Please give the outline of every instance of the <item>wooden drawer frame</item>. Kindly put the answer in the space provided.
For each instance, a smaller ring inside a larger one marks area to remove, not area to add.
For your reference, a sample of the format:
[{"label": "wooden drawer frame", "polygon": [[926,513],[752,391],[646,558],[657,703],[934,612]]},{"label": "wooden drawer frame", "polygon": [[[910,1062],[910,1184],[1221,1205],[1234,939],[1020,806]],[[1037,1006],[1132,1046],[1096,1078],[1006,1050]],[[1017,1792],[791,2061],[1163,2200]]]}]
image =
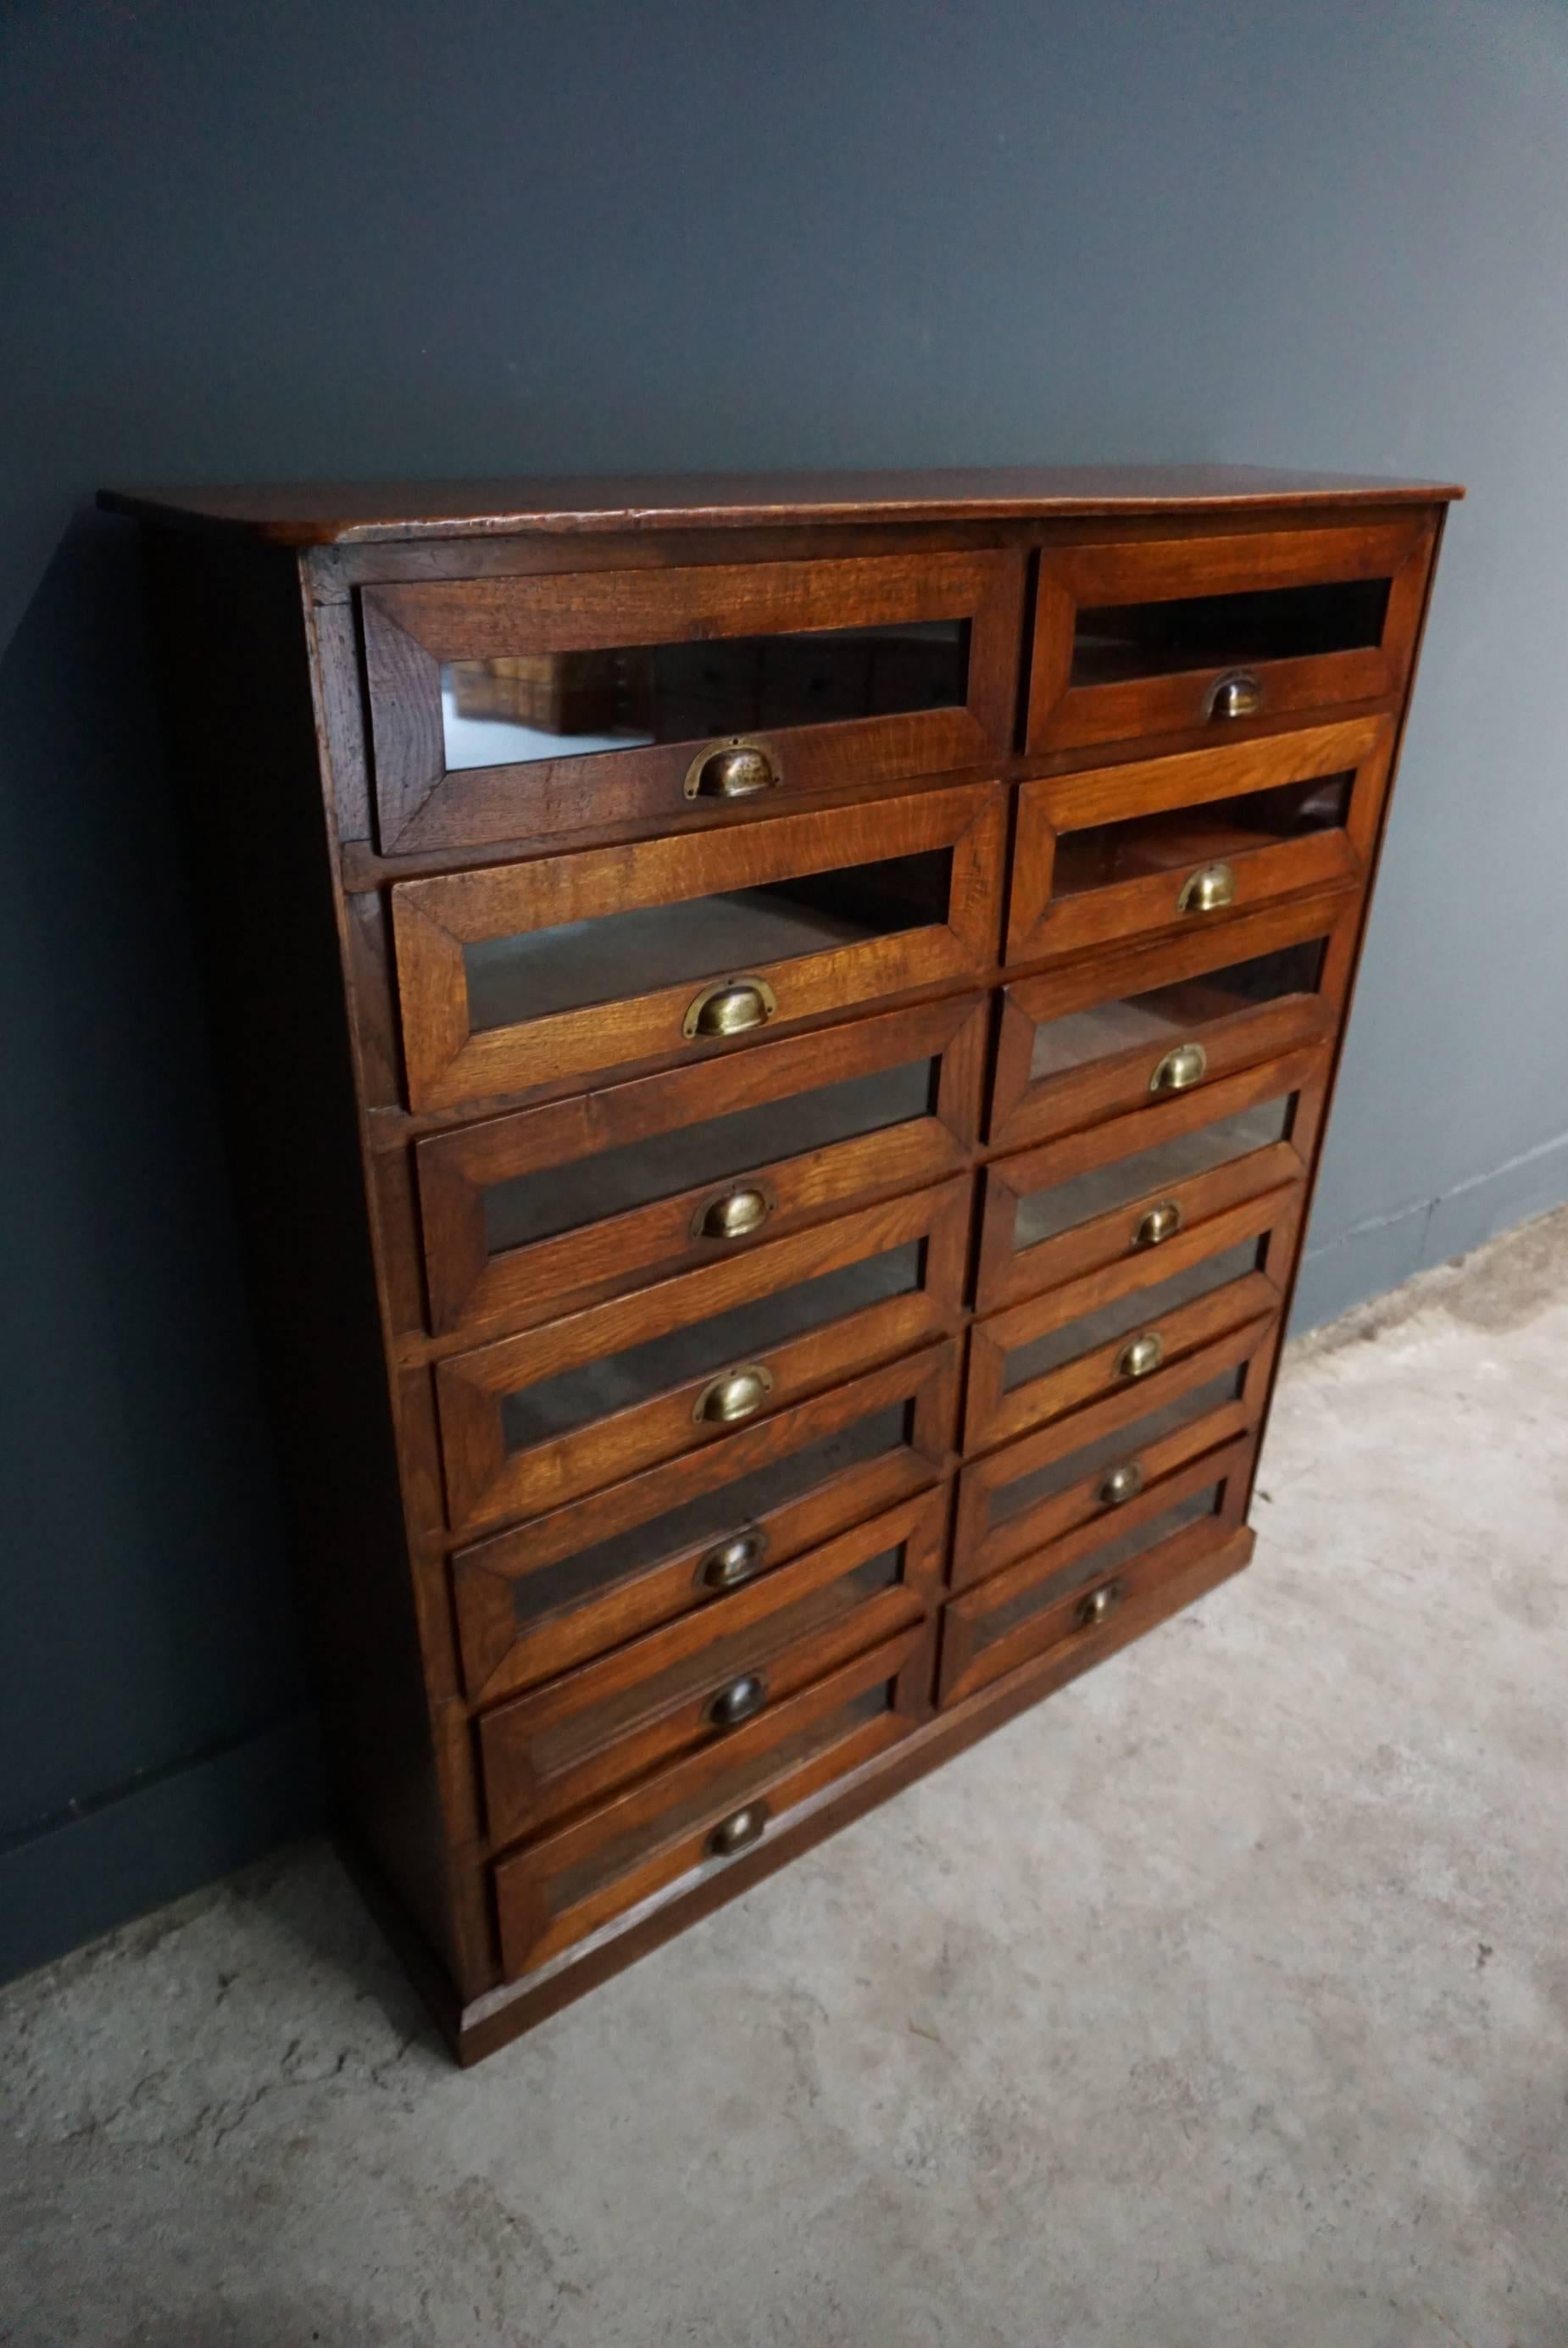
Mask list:
[{"label": "wooden drawer frame", "polygon": [[[415,1148],[431,1327],[438,1333],[502,1323],[521,1327],[659,1275],[745,1251],[829,1212],[935,1179],[963,1166],[978,1133],[989,1022],[987,999],[971,994],[846,1024],[829,1032],[759,1044],[743,1054],[621,1084],[423,1139]],[[490,1257],[485,1242],[485,1188],[521,1174],[559,1167],[563,1180],[578,1159],[926,1057],[941,1062],[934,1105],[926,1116],[731,1174]],[[770,1208],[760,1231],[734,1241],[694,1235],[707,1206],[741,1187],[760,1189]]]},{"label": "wooden drawer frame", "polygon": [[[1244,1518],[1253,1438],[1247,1436],[1191,1462],[1161,1487],[1162,1509],[1213,1483],[1223,1485],[1220,1508],[1210,1516],[1181,1529],[1108,1574],[1097,1570],[1094,1553],[1128,1528],[1129,1509],[1117,1526],[1096,1524],[1047,1547],[953,1599],[943,1611],[937,1686],[937,1707],[944,1709],[1032,1660],[1078,1642],[1092,1643],[1099,1626],[1082,1617],[1085,1601],[1098,1588],[1115,1583],[1122,1599],[1144,1596],[1230,1539]],[[1082,1572],[1060,1597],[988,1646],[976,1645],[975,1628],[1023,1591],[1077,1564]],[[1152,1508],[1142,1514],[1145,1522],[1163,1511]]]},{"label": "wooden drawer frame", "polygon": [[[546,836],[582,826],[585,808],[595,824],[665,823],[687,808],[682,788],[705,739],[468,769],[446,769],[439,680],[442,664],[524,654],[584,651],[954,618],[969,622],[968,693],[964,705],[790,726],[742,738],[766,747],[779,779],[766,804],[852,782],[861,787],[991,763],[1011,746],[1025,562],[1016,551],[951,551],[910,558],[890,555],[453,579],[364,587],[360,605],[374,757],[377,836],[382,854],[406,854]],[[718,820],[727,813],[722,803],[699,803]]]},{"label": "wooden drawer frame", "polygon": [[[991,1501],[995,1491],[1117,1434],[1125,1437],[1127,1459],[1138,1458],[1152,1489],[1156,1478],[1201,1451],[1213,1449],[1259,1425],[1284,1327],[1276,1317],[1243,1323],[1206,1347],[1182,1355],[1152,1379],[1112,1393],[963,1467],[958,1478],[950,1587],[960,1591],[1085,1524],[1121,1522],[1132,1503],[1110,1509],[1099,1498],[1099,1488],[1110,1470],[1105,1467],[1001,1522],[992,1520]],[[1164,1407],[1228,1373],[1237,1372],[1240,1391],[1234,1399],[1150,1444],[1139,1445],[1138,1428]]]},{"label": "wooden drawer frame", "polygon": [[[771,1571],[856,1522],[942,1480],[954,1465],[960,1344],[951,1338],[734,1432],[723,1443],[690,1452],[577,1503],[459,1550],[451,1559],[452,1589],[462,1674],[470,1701],[484,1702],[557,1674],[645,1631],[715,1601],[702,1577],[705,1560],[727,1542],[742,1538],[760,1547],[761,1570]],[[903,1444],[838,1472],[798,1497],[650,1558],[604,1591],[521,1627],[512,1599],[517,1581],[640,1526],[869,1416],[903,1404],[911,1423]]]},{"label": "wooden drawer frame", "polygon": [[[930,1714],[934,1625],[915,1625],[839,1669],[714,1747],[693,1755],[499,1860],[493,1871],[504,1973],[513,1978],[536,1967],[603,1922],[695,1869],[725,1863],[712,1855],[708,1838],[736,1806],[735,1779],[741,1766],[809,1728],[881,1681],[889,1684],[888,1711],[752,1787],[744,1805],[768,1804],[767,1833],[775,1830],[799,1802],[899,1740]],[[701,1816],[662,1842],[655,1839],[624,1874],[599,1886],[552,1919],[544,1889],[552,1879],[619,1834],[656,1821],[662,1812],[706,1792],[709,1797]]]},{"label": "wooden drawer frame", "polygon": [[[1367,871],[1385,797],[1394,740],[1393,720],[1379,714],[1304,730],[1025,782],[1019,786],[1014,870],[1008,906],[1006,959],[1012,965],[1084,952],[1154,934],[1233,921],[1285,895],[1360,882]],[[1178,903],[1183,882],[1210,860],[1201,855],[1191,872],[1176,867],[1059,897],[1052,896],[1057,841],[1064,835],[1102,824],[1200,807],[1344,771],[1353,773],[1344,825],[1225,852],[1237,891],[1233,909],[1223,913],[1181,912]]]},{"label": "wooden drawer frame", "polygon": [[[477,1724],[490,1838],[508,1843],[686,1751],[734,1736],[709,1718],[711,1700],[738,1679],[753,1674],[765,1683],[765,1708],[775,1707],[854,1656],[927,1617],[940,1587],[948,1509],[946,1490],[936,1490],[877,1517],[704,1608],[483,1714]],[[808,1632],[784,1640],[776,1625],[801,1602],[885,1552],[902,1550],[898,1581]],[[676,1667],[712,1654],[710,1668],[675,1701],[646,1701],[641,1712],[628,1711],[626,1701]],[[579,1728],[579,1745],[568,1766],[551,1769],[542,1741],[573,1725]],[[624,1700],[613,1724],[595,1735],[595,1718],[618,1699]]]},{"label": "wooden drawer frame", "polygon": [[[1117,1390],[1117,1362],[1138,1325],[1006,1391],[1003,1385],[1006,1355],[1025,1344],[1142,1291],[1255,1236],[1264,1242],[1262,1267],[1158,1316],[1154,1323],[1164,1343],[1166,1365],[1233,1329],[1268,1319],[1279,1312],[1304,1195],[1298,1184],[1241,1203],[1191,1232],[1181,1232],[1160,1250],[1106,1268],[976,1323],[970,1334],[964,1439],[965,1453],[988,1450]],[[1157,1395],[1163,1369],[1137,1382],[1142,1393]]]},{"label": "wooden drawer frame", "polygon": [[[1305,1179],[1311,1162],[1326,1096],[1329,1060],[1326,1045],[1258,1066],[1004,1159],[992,1160],[985,1169],[976,1289],[976,1312],[989,1314],[1110,1264],[1165,1250],[1171,1241],[1147,1245],[1137,1235],[1143,1218],[1157,1206],[1174,1203],[1181,1216],[1179,1231],[1199,1231],[1215,1216],[1251,1199]],[[1296,1104],[1288,1136],[1202,1172],[1172,1180],[1019,1249],[1013,1238],[1020,1200],[1222,1121],[1233,1115],[1293,1094]]]},{"label": "wooden drawer frame", "polygon": [[952,870],[946,917],[938,922],[757,964],[738,974],[774,990],[780,1026],[984,973],[995,957],[1006,797],[1000,784],[983,783],[688,833],[401,881],[389,891],[409,1105],[421,1110],[455,1107],[659,1060],[696,1060],[743,1048],[764,1032],[758,1027],[739,1039],[685,1037],[682,1022],[698,994],[727,973],[698,967],[678,983],[480,1031],[471,1030],[463,946],[645,906],[672,904],[906,855],[951,850]]},{"label": "wooden drawer frame", "polygon": [[[1175,732],[1211,722],[1210,697],[1219,680],[1238,667],[1259,679],[1266,718],[1346,703],[1389,698],[1402,690],[1411,665],[1436,534],[1428,516],[1405,514],[1315,529],[1214,530],[1044,548],[1038,559],[1026,743],[1031,754]],[[1070,684],[1078,610],[1385,577],[1392,582],[1380,644],[1362,650],[1235,663],[1090,685]]]},{"label": "wooden drawer frame", "polygon": [[[1359,918],[1359,899],[1342,893],[1280,906],[1233,923],[1225,922],[1188,937],[1148,943],[1012,982],[1004,988],[987,1123],[989,1144],[1016,1147],[1047,1140],[1150,1105],[1152,1070],[1177,1043],[1191,1039],[1203,1045],[1208,1065],[1202,1084],[1181,1097],[1190,1103],[1235,1072],[1332,1038],[1342,1013],[1354,962]],[[1326,948],[1315,990],[1283,997],[1037,1077],[1031,1074],[1035,1038],[1039,1027],[1071,1014],[1171,986],[1321,938]]]},{"label": "wooden drawer frame", "polygon": [[961,1312],[968,1249],[968,1183],[960,1176],[935,1189],[890,1200],[534,1329],[440,1361],[435,1375],[450,1523],[459,1531],[551,1510],[687,1451],[732,1440],[735,1427],[696,1417],[693,1406],[716,1379],[743,1365],[719,1358],[699,1375],[521,1449],[508,1451],[502,1409],[508,1395],[891,1250],[916,1244],[922,1251],[920,1287],[860,1308],[743,1359],[772,1379],[764,1411],[769,1416],[954,1328]]}]

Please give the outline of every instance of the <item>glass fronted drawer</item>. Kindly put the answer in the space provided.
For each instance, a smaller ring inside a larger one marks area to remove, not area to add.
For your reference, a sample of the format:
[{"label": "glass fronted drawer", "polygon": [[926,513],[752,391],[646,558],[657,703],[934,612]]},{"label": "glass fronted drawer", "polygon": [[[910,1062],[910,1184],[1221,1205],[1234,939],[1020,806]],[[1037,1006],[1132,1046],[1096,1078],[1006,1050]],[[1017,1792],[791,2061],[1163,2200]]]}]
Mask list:
[{"label": "glass fronted drawer", "polygon": [[1015,703],[1024,558],[994,551],[504,576],[366,587],[360,595],[381,851],[405,854],[624,823],[660,823],[687,808],[718,816],[851,783],[861,787],[988,763],[1009,747]]},{"label": "glass fronted drawer", "polygon": [[681,1879],[720,1866],[765,1842],[803,1802],[901,1739],[929,1709],[932,1633],[924,1624],[912,1628],[825,1677],[730,1736],[634,1784],[581,1818],[570,1819],[502,1859],[494,1867],[494,1883],[504,1971],[510,1978],[529,1972],[607,1921]]},{"label": "glass fronted drawer", "polygon": [[533,1685],[646,1631],[714,1603],[862,1519],[935,1483],[953,1466],[958,1344],[949,1339],[839,1386],[514,1529],[462,1547],[451,1560],[463,1684],[471,1701],[490,1702],[514,1689]]},{"label": "glass fronted drawer", "polygon": [[483,1714],[477,1723],[491,1839],[509,1842],[673,1759],[725,1741],[851,1658],[925,1619],[941,1578],[947,1495],[941,1490],[903,1504],[692,1614]]},{"label": "glass fronted drawer", "polygon": [[951,1578],[954,1590],[969,1586],[1055,1540],[1109,1519],[1135,1521],[1134,1508],[1146,1516],[1165,1478],[1192,1459],[1230,1443],[1259,1422],[1282,1327],[1277,1320],[1247,1323],[1172,1364],[1153,1382],[1129,1385],[965,1466],[960,1475]]},{"label": "glass fronted drawer", "polygon": [[1119,1261],[1168,1249],[1171,1241],[1242,1202],[1305,1178],[1322,1110],[1329,1053],[1326,1045],[1180,1095],[990,1164],[985,1170],[976,1308],[987,1313]]},{"label": "glass fronted drawer", "polygon": [[939,1707],[958,1701],[1030,1661],[1092,1642],[1110,1628],[1138,1618],[1140,1603],[1157,1596],[1161,1586],[1222,1545],[1241,1527],[1253,1444],[1250,1436],[1196,1460],[1166,1479],[1155,1508],[1133,1509],[1113,1534],[1093,1526],[1023,1560],[952,1601],[944,1611],[938,1683]]},{"label": "glass fronted drawer", "polygon": [[976,1137],[987,1035],[985,999],[973,994],[843,1025],[828,1033],[764,1043],[745,1054],[622,1084],[423,1139],[415,1148],[431,1323],[437,1333],[500,1322],[521,1327],[660,1275],[744,1252],[833,1210],[955,1171]]},{"label": "glass fronted drawer", "polygon": [[962,1307],[968,1239],[968,1182],[958,1177],[938,1189],[887,1201],[568,1317],[440,1361],[434,1372],[450,1521],[458,1529],[547,1511],[686,1451],[730,1439],[734,1432],[952,1328]]},{"label": "glass fronted drawer", "polygon": [[390,894],[409,1105],[421,1111],[574,1082],[622,1066],[730,1052],[765,1031],[983,971],[995,959],[1004,806],[1000,786],[975,785],[876,802],[399,882]]},{"label": "glass fronted drawer", "polygon": [[1412,656],[1435,536],[1429,517],[1407,514],[1287,531],[1238,528],[1167,538],[1150,534],[1096,545],[1047,546],[1039,556],[1026,736],[1031,754],[1213,726],[1216,730],[1336,705],[1388,698],[1402,690]]},{"label": "glass fronted drawer", "polygon": [[1151,1409],[1162,1399],[1159,1381],[1169,1366],[1229,1331],[1266,1322],[1278,1312],[1305,1191],[1299,1183],[1230,1209],[1196,1231],[1181,1233],[1155,1255],[1142,1254],[977,1322],[971,1332],[965,1411],[965,1452],[992,1448],[1111,1394],[1147,1381]]},{"label": "glass fronted drawer", "polygon": [[1394,721],[1380,715],[1229,746],[1026,782],[1020,786],[1006,958],[1010,964],[1026,963],[1161,932],[1218,926],[1283,896],[1363,880],[1367,871],[1393,751]]},{"label": "glass fronted drawer", "polygon": [[988,1123],[989,1143],[1022,1146],[1198,1092],[1237,1072],[1330,1038],[1342,1008],[1354,959],[1356,900],[1340,894],[1279,908],[1217,931],[1124,951],[1010,983],[1004,991]]}]

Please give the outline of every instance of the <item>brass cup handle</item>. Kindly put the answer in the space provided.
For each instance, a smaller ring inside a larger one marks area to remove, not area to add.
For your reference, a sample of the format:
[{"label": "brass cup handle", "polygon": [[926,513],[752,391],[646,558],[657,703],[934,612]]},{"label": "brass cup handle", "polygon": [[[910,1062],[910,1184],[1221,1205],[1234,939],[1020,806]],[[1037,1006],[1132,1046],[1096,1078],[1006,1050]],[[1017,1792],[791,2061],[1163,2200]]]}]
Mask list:
[{"label": "brass cup handle", "polygon": [[1238,669],[1222,675],[1212,687],[1209,697],[1209,714],[1214,719],[1236,720],[1258,715],[1264,705],[1261,680],[1252,672]]},{"label": "brass cup handle", "polygon": [[1203,1045],[1189,1041],[1169,1051],[1156,1065],[1149,1077],[1150,1093],[1181,1092],[1201,1082],[1207,1071],[1207,1055]]},{"label": "brass cup handle", "polygon": [[760,1529],[736,1536],[714,1548],[699,1560],[696,1579],[700,1586],[714,1590],[727,1590],[740,1586],[760,1570],[765,1561],[769,1544],[769,1535]]},{"label": "brass cup handle", "polygon": [[1119,1466],[1108,1474],[1099,1487],[1098,1497],[1101,1504],[1109,1508],[1119,1507],[1136,1498],[1144,1486],[1144,1469],[1139,1461],[1131,1461]]},{"label": "brass cup handle", "polygon": [[777,999],[771,988],[758,977],[730,978],[707,987],[690,1003],[683,1020],[683,1035],[687,1037],[722,1037],[741,1034],[767,1024],[778,1012]]},{"label": "brass cup handle", "polygon": [[1177,898],[1177,912],[1182,915],[1209,913],[1233,905],[1237,895],[1234,870],[1228,862],[1217,861],[1196,869],[1182,883]]},{"label": "brass cup handle", "polygon": [[757,1187],[743,1187],[707,1201],[697,1210],[691,1225],[692,1237],[733,1241],[752,1234],[767,1221],[773,1210],[773,1201],[765,1190]]},{"label": "brass cup handle", "polygon": [[1123,1347],[1116,1361],[1116,1375],[1121,1378],[1135,1380],[1149,1375],[1161,1365],[1164,1356],[1163,1341],[1158,1332],[1150,1331],[1141,1334]]},{"label": "brass cup handle", "polygon": [[1141,1250],[1158,1246],[1179,1232],[1182,1228],[1184,1218],[1182,1207],[1178,1200],[1164,1200],[1143,1213],[1133,1227],[1130,1242],[1133,1249]]},{"label": "brass cup handle", "polygon": [[731,1814],[714,1828],[708,1838],[708,1850],[715,1857],[729,1857],[744,1849],[759,1838],[768,1822],[770,1808],[765,1800],[758,1800]]},{"label": "brass cup handle", "polygon": [[1081,1628],[1094,1628],[1105,1622],[1120,1603],[1122,1592],[1119,1583],[1111,1581],[1088,1592],[1079,1604],[1077,1616]]},{"label": "brass cup handle", "polygon": [[779,769],[767,747],[738,736],[718,747],[705,749],[691,762],[684,783],[684,794],[688,798],[701,798],[730,801],[755,795],[774,787],[780,779]]},{"label": "brass cup handle", "polygon": [[693,1406],[692,1417],[695,1424],[733,1425],[748,1418],[763,1406],[773,1385],[772,1375],[763,1365],[754,1364],[722,1374],[708,1382],[698,1394]]},{"label": "brass cup handle", "polygon": [[719,1691],[710,1699],[706,1712],[710,1725],[721,1729],[731,1729],[754,1717],[763,1710],[768,1699],[768,1680],[760,1673],[747,1673]]}]

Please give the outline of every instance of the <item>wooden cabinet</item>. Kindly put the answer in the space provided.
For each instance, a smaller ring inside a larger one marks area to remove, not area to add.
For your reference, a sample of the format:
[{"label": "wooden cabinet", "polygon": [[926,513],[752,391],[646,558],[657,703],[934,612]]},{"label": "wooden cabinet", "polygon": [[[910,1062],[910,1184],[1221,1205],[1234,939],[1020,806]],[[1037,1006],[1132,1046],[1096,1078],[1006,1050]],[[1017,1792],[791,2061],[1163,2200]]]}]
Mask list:
[{"label": "wooden cabinet", "polygon": [[415,489],[107,494],[145,526],[170,736],[187,807],[253,1296],[350,1858],[463,2060],[478,2057],[1224,1579],[1251,1556],[1246,1516],[1449,487],[1178,469],[1164,474],[1028,473]]}]

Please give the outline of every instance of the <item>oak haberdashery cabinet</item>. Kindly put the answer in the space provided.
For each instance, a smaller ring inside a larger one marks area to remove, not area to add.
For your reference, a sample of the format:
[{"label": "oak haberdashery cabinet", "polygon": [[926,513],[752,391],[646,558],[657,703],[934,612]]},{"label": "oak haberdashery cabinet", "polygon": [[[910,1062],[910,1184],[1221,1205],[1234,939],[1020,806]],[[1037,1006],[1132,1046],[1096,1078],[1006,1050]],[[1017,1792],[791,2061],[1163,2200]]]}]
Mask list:
[{"label": "oak haberdashery cabinet", "polygon": [[350,1857],[462,2059],[479,2057],[1244,1566],[1248,1505],[1450,487],[1214,469],[114,492],[102,502],[144,526],[170,738],[185,807],[259,1334]]}]

